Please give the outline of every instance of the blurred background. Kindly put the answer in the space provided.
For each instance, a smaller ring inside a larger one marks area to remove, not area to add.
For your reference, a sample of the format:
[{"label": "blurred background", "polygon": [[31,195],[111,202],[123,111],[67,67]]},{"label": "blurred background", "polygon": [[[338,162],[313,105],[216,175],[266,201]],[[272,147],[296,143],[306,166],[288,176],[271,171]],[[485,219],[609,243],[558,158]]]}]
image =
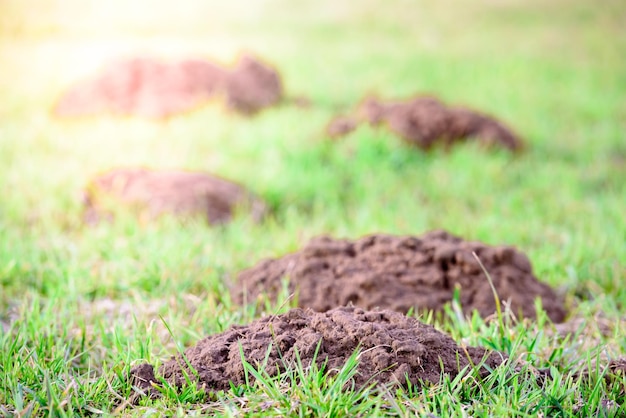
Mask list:
[{"label": "blurred background", "polygon": [[[256,0],[252,1],[155,1],[141,0],[130,3],[119,0],[107,2],[71,0],[1,0],[1,21],[3,89],[31,86],[29,93],[43,95],[93,71],[105,61],[127,54],[148,53],[174,56],[197,54],[228,61],[240,50],[251,50],[279,64],[288,84],[323,100],[333,88],[336,96],[347,100],[364,89],[379,89],[389,93],[406,94],[408,89],[443,90],[441,84],[451,86],[449,96],[458,78],[467,79],[467,72],[482,73],[487,65],[494,84],[487,89],[480,82],[473,88],[481,88],[484,102],[498,100],[499,96],[529,87],[514,82],[544,81],[528,78],[535,71],[545,71],[532,65],[535,60],[552,63],[551,86],[558,93],[566,81],[559,79],[605,62],[606,77],[616,77],[610,63],[618,61],[624,49],[622,31],[624,12],[622,2],[610,0],[599,6],[593,2],[580,0],[559,0],[552,2],[509,0],[474,0],[429,2],[400,0],[392,2],[370,0],[358,2]],[[436,74],[445,82],[428,80]]]},{"label": "blurred background", "polygon": [[[542,0],[338,1],[330,0],[198,1],[0,0],[0,220],[3,233],[1,259],[8,263],[14,259],[28,260],[12,268],[11,277],[37,277],[33,288],[40,289],[44,271],[61,284],[73,274],[47,270],[43,254],[68,255],[73,262],[66,267],[78,277],[109,277],[76,285],[78,289],[115,294],[113,281],[131,267],[113,263],[111,253],[123,260],[129,244],[138,251],[136,267],[163,278],[181,270],[181,261],[211,253],[214,258],[188,267],[189,282],[201,288],[207,265],[222,272],[248,266],[259,258],[296,249],[306,238],[323,233],[353,237],[372,232],[419,233],[436,227],[492,243],[512,243],[528,251],[540,275],[552,284],[575,286],[584,279],[590,286],[599,281],[604,289],[615,288],[621,268],[616,260],[623,255],[623,214],[625,165],[626,91],[626,7],[623,1]],[[312,106],[272,108],[253,118],[240,117],[211,106],[161,122],[109,116],[70,120],[58,120],[50,112],[62,92],[74,82],[93,76],[104,64],[121,57],[206,58],[229,64],[243,51],[250,51],[277,67],[289,95],[308,97]],[[274,214],[267,224],[253,225],[241,220],[224,230],[214,231],[163,224],[147,231],[126,225],[93,231],[81,229],[82,189],[92,175],[115,166],[137,166],[210,170],[244,184],[269,202]],[[430,92],[448,103],[468,105],[501,118],[527,141],[530,151],[520,158],[480,150],[469,144],[447,154],[440,151],[428,154],[408,148],[390,134],[364,128],[338,144],[328,142],[323,127],[335,114],[344,112],[370,92],[394,99]],[[174,249],[184,240],[193,250],[163,254],[148,241],[167,236]],[[104,264],[92,263],[93,254],[107,253]]]}]

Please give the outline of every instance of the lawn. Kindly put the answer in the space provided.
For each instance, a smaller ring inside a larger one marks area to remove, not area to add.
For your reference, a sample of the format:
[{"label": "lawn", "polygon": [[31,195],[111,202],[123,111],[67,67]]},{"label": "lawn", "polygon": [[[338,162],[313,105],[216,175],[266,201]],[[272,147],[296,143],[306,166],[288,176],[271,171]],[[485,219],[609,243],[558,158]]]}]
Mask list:
[{"label": "lawn", "polygon": [[[110,2],[0,0],[0,373],[0,415],[180,415],[189,414],[457,416],[624,416],[625,376],[606,378],[606,361],[626,356],[626,173],[626,3],[616,0],[597,3],[583,0],[475,0],[338,2],[329,0],[200,2]],[[132,408],[126,401],[133,391],[127,377],[130,367],[145,361],[157,365],[203,337],[289,308],[288,304],[241,308],[232,302],[227,290],[239,271],[263,259],[294,251],[319,234],[353,238],[375,232],[415,235],[434,229],[444,229],[468,239],[515,246],[529,255],[536,275],[563,294],[576,332],[564,339],[542,314],[536,321],[466,319],[451,310],[442,318],[422,318],[461,342],[505,351],[512,360],[485,380],[445,379],[432,387],[386,390],[345,388],[357,357],[351,358],[342,373],[327,379],[312,369],[297,368],[276,379],[261,374],[256,383],[209,396],[191,385],[178,391],[167,387],[159,400],[144,399]],[[112,57],[140,52],[164,56],[200,55],[228,62],[241,50],[253,51],[279,68],[289,94],[309,98],[310,107],[280,106],[248,119],[212,106],[162,122],[104,116],[77,120],[57,120],[49,111],[67,84],[87,76]],[[163,218],[147,224],[126,216],[91,228],[82,224],[82,189],[91,176],[115,166],[137,166],[207,170],[243,183],[268,202],[272,214],[259,224],[240,216],[228,225],[210,228],[200,221]],[[427,153],[408,147],[388,132],[362,127],[342,141],[331,141],[323,135],[326,122],[370,93],[393,98],[425,92],[439,96],[448,103],[468,105],[498,116],[523,136],[529,147],[519,156],[470,144]]]}]

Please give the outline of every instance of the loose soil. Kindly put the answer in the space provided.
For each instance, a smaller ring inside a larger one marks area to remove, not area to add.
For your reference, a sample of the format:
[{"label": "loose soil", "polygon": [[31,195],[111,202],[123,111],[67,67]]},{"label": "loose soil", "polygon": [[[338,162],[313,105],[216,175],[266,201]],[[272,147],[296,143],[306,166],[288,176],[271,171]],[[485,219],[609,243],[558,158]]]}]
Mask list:
[{"label": "loose soil", "polygon": [[146,216],[150,218],[166,213],[182,216],[199,215],[203,217],[211,224],[217,224],[229,221],[237,209],[245,210],[256,220],[262,218],[266,206],[242,186],[227,180],[206,173],[172,170],[152,170],[141,168],[124,168],[110,171],[95,178],[88,184],[85,193],[85,221],[92,223],[107,218],[119,207],[134,209],[142,217]]},{"label": "loose soil", "polygon": [[512,247],[504,246],[493,247],[477,242],[469,242],[443,231],[433,231],[420,236],[371,235],[354,241],[324,237],[313,239],[301,251],[279,258],[262,261],[257,266],[241,272],[233,291],[233,297],[238,303],[261,302],[266,295],[274,302],[283,291],[283,280],[288,280],[288,289],[295,294],[298,306],[323,312],[336,307],[351,304],[366,309],[379,308],[405,312],[413,308],[418,311],[429,310],[439,311],[452,300],[455,289],[459,288],[461,308],[469,316],[474,310],[484,317],[492,315],[496,310],[494,296],[487,278],[471,252],[476,253],[493,280],[499,298],[510,306],[511,311],[518,316],[532,318],[536,316],[534,300],[540,297],[543,308],[554,322],[563,322],[566,313],[561,301],[550,287],[538,281],[533,274],[531,264],[527,256]]},{"label": "loose soil", "polygon": [[430,97],[417,97],[404,101],[382,101],[376,98],[368,98],[364,100],[353,116],[339,116],[330,123],[327,128],[328,135],[332,137],[339,137],[349,134],[361,123],[368,123],[372,126],[386,126],[393,132],[409,143],[425,150],[429,149],[438,144],[449,147],[458,142],[474,139],[487,146],[500,146],[513,151],[520,151],[523,147],[523,142],[519,137],[501,122],[492,117],[464,107],[448,107],[436,98]]},{"label": "loose soil", "polygon": [[245,55],[240,58],[233,68],[227,68],[211,62],[197,59],[190,59],[171,62],[165,62],[150,58],[135,58],[117,61],[107,67],[96,77],[76,84],[61,97],[53,111],[57,116],[70,117],[109,113],[121,115],[133,115],[150,118],[163,118],[194,109],[214,97],[224,97],[228,107],[234,111],[246,114],[252,114],[281,101],[283,92],[280,77],[277,71],[268,65],[253,57]]},{"label": "loose soil", "polygon": [[[323,313],[295,308],[284,314],[262,318],[246,326],[234,326],[225,332],[205,338],[184,352],[187,361],[198,373],[193,373],[180,355],[173,357],[159,368],[158,373],[172,384],[180,387],[186,383],[185,373],[209,391],[228,390],[231,382],[236,385],[244,385],[245,377],[240,351],[242,350],[246,361],[256,367],[265,363],[265,370],[271,377],[296,366],[296,351],[305,370],[315,361],[318,366],[325,363],[325,372],[333,373],[340,369],[357,349],[361,350],[357,372],[353,379],[357,388],[372,383],[406,385],[407,379],[414,385],[439,382],[442,373],[448,374],[453,378],[467,365],[480,365],[479,374],[483,376],[488,375],[488,368],[493,369],[502,363],[504,356],[499,353],[489,353],[482,348],[460,346],[450,337],[425,324],[394,311],[367,311],[353,307],[341,307]],[[157,382],[152,366],[143,363],[130,371],[135,385],[145,389],[150,387],[151,382]]]}]

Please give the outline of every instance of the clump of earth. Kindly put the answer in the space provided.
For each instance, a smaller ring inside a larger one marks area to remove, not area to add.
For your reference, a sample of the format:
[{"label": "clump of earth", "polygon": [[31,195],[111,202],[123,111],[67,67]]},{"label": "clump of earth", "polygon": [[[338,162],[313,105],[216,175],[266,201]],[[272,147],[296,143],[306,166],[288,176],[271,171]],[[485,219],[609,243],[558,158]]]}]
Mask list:
[{"label": "clump of earth", "polygon": [[110,218],[117,208],[123,207],[136,211],[140,217],[152,218],[165,213],[178,216],[199,216],[204,218],[211,224],[227,223],[237,211],[247,212],[254,220],[258,220],[264,215],[265,204],[239,184],[207,173],[177,170],[154,170],[142,168],[122,168],[112,170],[96,177],[87,185],[84,196],[85,212],[85,219],[89,224],[104,219]]},{"label": "clump of earth", "polygon": [[493,117],[465,107],[449,107],[435,97],[423,96],[401,101],[386,101],[373,97],[366,98],[350,116],[340,116],[331,121],[327,128],[328,135],[332,137],[340,137],[348,134],[358,127],[361,123],[367,123],[374,127],[384,126],[410,144],[425,150],[429,150],[438,144],[448,148],[456,143],[473,139],[487,146],[498,146],[513,151],[519,151],[523,149],[524,145],[520,137],[503,123]]},{"label": "clump of earth", "polygon": [[105,67],[99,75],[76,84],[63,94],[53,110],[55,114],[62,117],[72,117],[107,113],[121,115],[133,115],[150,118],[164,118],[193,109],[216,97],[223,98],[230,109],[243,114],[252,114],[280,102],[283,96],[283,90],[280,76],[275,69],[252,56],[244,55],[230,68],[209,61],[198,59],[188,59],[168,62],[146,57],[142,57],[120,60]]},{"label": "clump of earth", "polygon": [[[172,384],[180,387],[186,383],[185,374],[195,380],[209,392],[228,389],[232,386],[245,384],[245,375],[241,355],[241,350],[246,361],[256,367],[265,363],[265,371],[272,377],[296,366],[298,355],[305,370],[314,362],[319,366],[325,363],[324,372],[333,373],[340,369],[357,349],[361,351],[356,375],[353,379],[357,388],[371,383],[407,385],[407,381],[419,386],[424,383],[438,384],[442,373],[455,377],[467,366],[478,366],[479,375],[484,376],[504,361],[504,355],[487,351],[483,348],[460,346],[449,336],[415,319],[390,310],[368,311],[354,307],[340,307],[322,313],[311,310],[293,309],[284,314],[265,317],[244,326],[234,326],[222,333],[204,338],[184,352],[184,359],[180,354],[173,357],[159,368],[157,373]],[[141,364],[131,371],[134,385],[147,390],[158,380],[151,365]]]},{"label": "clump of earth", "polygon": [[536,317],[535,299],[541,299],[542,307],[553,322],[562,322],[567,314],[561,300],[553,290],[534,276],[531,263],[526,255],[510,246],[491,246],[478,242],[471,242],[443,231],[433,231],[420,236],[373,235],[354,240],[319,237],[312,240],[300,251],[279,258],[264,260],[257,265],[240,273],[232,297],[239,303],[262,302],[267,297],[274,302],[284,291],[283,284],[286,280],[289,293],[294,293],[298,306],[323,312],[338,306],[351,304],[365,309],[382,308],[405,313],[412,309],[420,312],[429,310],[440,311],[452,300],[458,288],[461,307],[465,314],[470,315],[476,311],[485,318],[496,312],[495,298],[487,277],[472,253],[476,254],[491,277],[499,298],[517,317]]}]

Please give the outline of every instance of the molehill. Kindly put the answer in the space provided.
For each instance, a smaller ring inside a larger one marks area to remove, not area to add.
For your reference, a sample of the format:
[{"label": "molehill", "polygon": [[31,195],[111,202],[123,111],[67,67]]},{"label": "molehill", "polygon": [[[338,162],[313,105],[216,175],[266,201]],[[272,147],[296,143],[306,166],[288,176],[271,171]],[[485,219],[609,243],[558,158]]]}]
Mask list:
[{"label": "molehill", "polygon": [[[367,311],[353,307],[341,307],[323,313],[295,308],[282,315],[270,316],[257,320],[246,326],[234,326],[222,333],[205,338],[183,352],[187,362],[178,354],[158,368],[158,374],[174,385],[181,386],[186,382],[184,373],[195,380],[209,392],[230,389],[230,383],[241,385],[246,381],[240,348],[246,361],[256,367],[264,363],[267,355],[265,370],[271,377],[296,366],[296,351],[305,369],[315,361],[318,366],[325,364],[325,373],[332,373],[340,369],[357,349],[361,350],[357,372],[353,379],[357,388],[370,383],[406,385],[407,379],[414,385],[439,382],[442,372],[454,378],[465,366],[479,366],[479,375],[484,377],[504,360],[503,354],[488,352],[482,348],[460,346],[450,337],[415,319],[393,311]],[[131,371],[134,385],[147,390],[157,380],[151,365],[141,364]],[[189,365],[198,373],[191,373]]]},{"label": "molehill", "polygon": [[487,146],[499,146],[512,151],[521,151],[524,145],[520,137],[495,118],[465,107],[448,107],[438,99],[428,96],[419,96],[414,98],[402,101],[384,101],[374,97],[365,98],[354,113],[349,116],[340,116],[331,121],[327,128],[328,135],[332,137],[339,137],[349,134],[361,123],[368,123],[374,127],[385,126],[410,144],[428,151],[436,145],[449,147],[458,142],[474,139]]},{"label": "molehill", "polygon": [[108,218],[119,207],[127,208],[136,212],[141,217],[151,218],[166,213],[181,216],[202,216],[211,224],[217,224],[229,221],[236,210],[247,211],[253,219],[258,220],[262,217],[265,210],[265,204],[240,185],[230,181],[207,173],[176,170],[153,170],[141,168],[123,168],[109,171],[92,179],[86,188],[84,196],[85,212],[85,219],[89,224]]},{"label": "molehill", "polygon": [[260,301],[266,296],[275,302],[283,287],[283,280],[287,280],[289,292],[294,292],[299,307],[310,308],[321,312],[351,303],[365,309],[379,308],[405,312],[413,308],[418,311],[429,310],[440,310],[453,299],[454,290],[459,288],[462,310],[469,315],[475,310],[484,317],[494,314],[497,306],[487,277],[472,253],[475,252],[492,278],[500,300],[509,305],[513,313],[521,317],[535,318],[535,298],[541,298],[543,308],[554,323],[563,321],[566,313],[561,301],[550,287],[542,283],[533,275],[531,263],[526,255],[509,246],[490,246],[477,242],[469,242],[443,231],[433,231],[420,236],[370,235],[354,241],[327,237],[314,238],[300,251],[275,259],[264,260],[254,267],[240,273],[232,292],[234,300],[241,304]]},{"label": "molehill", "polygon": [[254,57],[245,55],[238,60],[233,69],[200,59],[189,59],[167,62],[145,57],[118,60],[105,67],[100,74],[91,79],[76,83],[64,93],[54,108],[54,113],[61,117],[72,117],[107,113],[121,115],[132,115],[155,119],[164,118],[193,109],[216,97],[223,98],[230,109],[243,114],[251,114],[278,103],[282,99],[283,93],[280,76],[276,70]]}]

